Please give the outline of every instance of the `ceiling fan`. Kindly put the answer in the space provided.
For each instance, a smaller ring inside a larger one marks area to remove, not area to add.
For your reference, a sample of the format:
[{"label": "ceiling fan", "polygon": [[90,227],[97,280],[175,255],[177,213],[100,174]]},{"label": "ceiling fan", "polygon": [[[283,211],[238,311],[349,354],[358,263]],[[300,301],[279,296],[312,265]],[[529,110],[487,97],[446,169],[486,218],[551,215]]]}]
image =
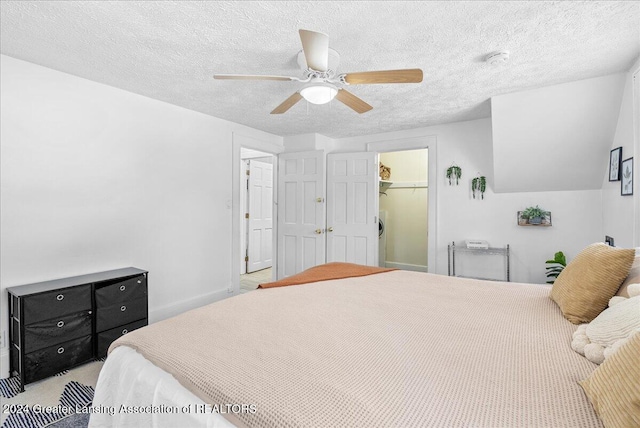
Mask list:
[{"label": "ceiling fan", "polygon": [[336,74],[340,57],[338,53],[329,47],[329,36],[323,33],[300,29],[299,32],[303,50],[298,53],[298,64],[303,71],[304,78],[286,76],[262,75],[214,74],[214,79],[241,80],[260,80],[295,81],[306,84],[273,110],[270,114],[283,114],[303,98],[314,104],[325,104],[335,98],[360,114],[370,111],[373,107],[348,91],[343,86],[362,84],[402,83],[420,83],[424,77],[421,69],[411,69],[376,71]]}]

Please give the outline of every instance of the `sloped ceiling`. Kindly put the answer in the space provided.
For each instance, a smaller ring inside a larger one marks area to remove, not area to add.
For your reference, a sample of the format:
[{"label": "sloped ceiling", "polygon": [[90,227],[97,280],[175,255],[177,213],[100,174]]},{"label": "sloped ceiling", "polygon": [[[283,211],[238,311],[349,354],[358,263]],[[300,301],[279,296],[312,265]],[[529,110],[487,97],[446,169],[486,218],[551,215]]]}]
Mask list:
[{"label": "sloped ceiling", "polygon": [[492,130],[493,134],[494,192],[577,190],[600,189],[607,165],[608,156],[615,133],[626,77],[625,73],[606,76],[499,96],[492,98]]},{"label": "sloped ceiling", "polygon": [[[628,70],[640,51],[640,2],[537,2],[509,2],[289,1],[285,2],[173,1],[1,1],[0,6],[1,42],[0,51],[4,54],[279,135],[317,133],[336,138],[384,132],[487,117],[491,114],[489,100],[492,96]],[[299,27],[328,33],[331,46],[341,54],[340,72],[421,67],[425,73],[423,84],[353,86],[350,90],[375,108],[360,116],[337,101],[320,107],[301,102],[284,115],[269,115],[271,110],[301,87],[295,82],[213,81],[213,73],[283,74],[301,76],[294,59],[301,48],[297,32]],[[512,51],[510,63],[492,68],[482,61],[487,54],[500,48]]]}]

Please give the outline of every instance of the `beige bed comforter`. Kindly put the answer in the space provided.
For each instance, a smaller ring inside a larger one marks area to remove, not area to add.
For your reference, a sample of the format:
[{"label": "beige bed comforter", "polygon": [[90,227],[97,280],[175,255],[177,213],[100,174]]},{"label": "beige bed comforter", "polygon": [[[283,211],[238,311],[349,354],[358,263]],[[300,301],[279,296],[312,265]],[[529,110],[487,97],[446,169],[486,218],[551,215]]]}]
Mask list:
[{"label": "beige bed comforter", "polygon": [[257,410],[230,417],[234,423],[262,427],[363,427],[386,426],[506,427],[525,426],[552,427],[597,427],[601,425],[577,382],[587,377],[596,367],[569,347],[574,326],[563,318],[557,306],[548,298],[549,288],[543,286],[470,280],[406,271],[393,271],[375,275],[254,291],[209,305],[127,334],[111,346],[131,346],[159,367],[173,374],[180,383],[210,404],[253,404]]}]

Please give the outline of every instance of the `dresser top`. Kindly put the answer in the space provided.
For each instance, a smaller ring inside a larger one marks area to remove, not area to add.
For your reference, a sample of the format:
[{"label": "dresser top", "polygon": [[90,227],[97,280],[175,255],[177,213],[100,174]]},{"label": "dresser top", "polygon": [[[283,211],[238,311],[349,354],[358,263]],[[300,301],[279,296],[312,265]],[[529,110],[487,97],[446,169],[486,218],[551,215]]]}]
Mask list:
[{"label": "dresser top", "polygon": [[143,274],[149,272],[133,267],[125,268],[70,277],[35,283],[11,287],[7,288],[7,291],[15,296],[19,297],[32,294],[45,292],[63,288],[103,281]]}]

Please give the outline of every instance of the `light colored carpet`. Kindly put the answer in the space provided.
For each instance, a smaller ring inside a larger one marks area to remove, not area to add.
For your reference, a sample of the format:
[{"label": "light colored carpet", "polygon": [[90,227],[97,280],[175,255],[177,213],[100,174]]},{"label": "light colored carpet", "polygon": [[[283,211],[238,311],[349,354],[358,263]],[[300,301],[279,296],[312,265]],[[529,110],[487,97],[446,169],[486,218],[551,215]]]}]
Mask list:
[{"label": "light colored carpet", "polygon": [[[61,395],[65,387],[69,382],[74,381],[95,388],[100,371],[103,365],[103,361],[94,361],[70,370],[63,375],[57,375],[25,386],[25,391],[11,398],[1,398],[3,407],[6,405],[24,405],[31,409],[35,405],[50,406],[54,406],[58,405]],[[1,420],[3,424],[8,415],[1,411]]]},{"label": "light colored carpet", "polygon": [[242,293],[255,290],[257,289],[259,284],[273,281],[272,280],[272,269],[270,268],[265,269],[248,274],[240,275],[240,292]]}]

